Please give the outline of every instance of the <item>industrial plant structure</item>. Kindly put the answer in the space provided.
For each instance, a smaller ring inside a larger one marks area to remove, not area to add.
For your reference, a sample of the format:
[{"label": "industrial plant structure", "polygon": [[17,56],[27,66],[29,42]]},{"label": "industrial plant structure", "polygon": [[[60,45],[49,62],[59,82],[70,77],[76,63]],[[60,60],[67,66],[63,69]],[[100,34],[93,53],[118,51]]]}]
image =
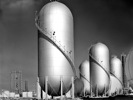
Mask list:
[{"label": "industrial plant structure", "polygon": [[[46,93],[46,94],[54,96],[61,96],[66,94],[70,89],[72,86],[72,92],[71,93],[73,99],[75,93],[80,93],[78,88],[77,86],[77,82],[82,83],[82,81],[84,85],[82,93],[84,97],[85,96],[96,97],[103,96],[107,97],[116,92],[120,92],[118,94],[122,93],[123,89],[123,75],[122,62],[116,57],[112,58],[110,67],[110,59],[109,50],[107,46],[105,44],[101,43],[97,43],[91,46],[89,50],[89,60],[82,63],[81,64],[79,69],[80,75],[81,80],[74,77],[78,77],[76,75],[76,71],[74,65],[74,43],[73,22],[73,17],[71,11],[63,4],[59,2],[55,1],[48,3],[41,9],[41,10],[36,17],[36,26],[38,30],[38,71],[39,83],[41,87]],[[120,86],[116,87],[116,84]],[[78,89],[74,89],[74,87],[76,88]]]},{"label": "industrial plant structure", "polygon": [[[126,60],[126,65],[125,62],[125,56],[122,56],[121,61],[117,56],[113,56],[110,62],[110,55],[108,47],[104,44],[99,42],[91,46],[88,52],[88,59],[84,61],[80,64],[79,69],[80,78],[77,77],[74,62],[74,38],[73,17],[71,12],[68,7],[61,3],[56,1],[53,1],[43,6],[43,7],[37,15],[35,21],[38,32],[38,75],[36,85],[36,99],[46,99],[52,98],[55,96],[60,96],[62,100],[64,94],[65,95],[69,92],[72,99],[79,96],[81,97],[98,98],[120,95],[125,93],[126,82],[125,77],[125,66],[128,66],[127,72],[129,72],[128,78],[128,82],[132,82],[131,74],[130,70],[133,64],[132,59],[133,61],[133,52],[130,52]],[[6,91],[6,94],[10,94],[13,98],[15,95],[15,91],[17,94],[21,94],[23,98],[28,98],[26,97],[33,98],[33,93],[29,91],[28,87],[28,83],[29,82],[25,81],[25,91],[21,91],[21,79],[22,75],[17,72],[13,72],[11,75],[11,93],[8,91]],[[133,88],[133,85],[130,86]]]}]

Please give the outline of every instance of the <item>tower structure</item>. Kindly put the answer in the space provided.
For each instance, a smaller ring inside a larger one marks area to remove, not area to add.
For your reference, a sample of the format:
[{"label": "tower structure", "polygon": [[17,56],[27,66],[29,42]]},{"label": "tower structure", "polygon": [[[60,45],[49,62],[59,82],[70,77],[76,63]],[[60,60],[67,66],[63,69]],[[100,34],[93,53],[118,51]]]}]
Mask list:
[{"label": "tower structure", "polygon": [[20,71],[12,71],[10,74],[11,79],[10,80],[10,91],[12,92],[16,92],[14,93],[20,94],[22,89],[22,72]]},{"label": "tower structure", "polygon": [[25,81],[25,92],[28,92],[28,81]]},{"label": "tower structure", "polygon": [[[122,65],[123,69],[123,94],[128,94],[128,90],[129,90],[127,79],[126,74],[126,68],[124,67],[130,67],[125,65],[126,63],[126,54],[122,53],[121,56]],[[128,62],[127,61],[127,63],[128,63]]]}]

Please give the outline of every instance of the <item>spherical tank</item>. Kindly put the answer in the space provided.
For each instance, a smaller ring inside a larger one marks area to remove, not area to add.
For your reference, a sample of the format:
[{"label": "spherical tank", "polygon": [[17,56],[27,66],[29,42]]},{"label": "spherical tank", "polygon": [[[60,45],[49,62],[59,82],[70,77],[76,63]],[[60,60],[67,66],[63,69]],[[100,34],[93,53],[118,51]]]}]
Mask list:
[{"label": "spherical tank", "polygon": [[75,75],[74,71],[70,62],[74,63],[74,46],[73,21],[73,17],[69,9],[63,4],[59,2],[55,1],[54,1],[45,5],[41,10],[37,18],[38,34],[38,75],[40,80],[40,84],[43,90],[45,91],[45,84],[46,78],[47,76],[48,88],[48,93],[49,95],[58,96],[61,94],[61,86],[61,80],[60,82],[61,78],[63,82],[63,94],[64,94],[69,91],[69,90],[71,86],[71,78]]},{"label": "spherical tank", "polygon": [[119,95],[122,91],[123,86],[122,85],[116,77],[113,76],[115,75],[110,74],[110,94],[112,95],[114,93],[119,93]]},{"label": "spherical tank", "polygon": [[79,67],[80,75],[80,77],[84,84],[84,88],[83,93],[85,95],[89,95],[90,93],[90,65],[88,60],[86,60],[82,62]]},{"label": "spherical tank", "polygon": [[109,70],[110,70],[109,67],[109,51],[107,46],[101,43],[98,43],[94,45],[90,48],[89,54],[90,68],[90,78],[91,86],[91,90],[96,96],[96,94],[101,95],[107,91],[108,91],[109,87],[109,79],[110,81]]},{"label": "spherical tank", "polygon": [[123,74],[122,71],[123,73],[122,69],[123,71],[122,67],[122,63],[120,59],[118,58],[116,57],[118,56],[113,56],[111,60],[111,71],[112,75],[113,75],[118,79],[122,86],[123,84]]}]

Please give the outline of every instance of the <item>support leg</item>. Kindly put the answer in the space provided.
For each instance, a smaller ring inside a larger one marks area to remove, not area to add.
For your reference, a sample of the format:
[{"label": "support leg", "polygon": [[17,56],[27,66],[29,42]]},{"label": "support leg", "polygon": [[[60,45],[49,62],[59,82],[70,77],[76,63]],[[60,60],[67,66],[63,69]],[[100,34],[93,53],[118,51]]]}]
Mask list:
[{"label": "support leg", "polygon": [[61,85],[61,98],[59,99],[63,100],[63,80],[61,75],[60,79]]},{"label": "support leg", "polygon": [[47,93],[48,95],[48,84],[47,86],[48,80],[48,76],[45,76],[45,91],[46,95],[45,100],[48,100]]},{"label": "support leg", "polygon": [[74,99],[74,77],[72,77],[71,81],[72,79],[72,99]]},{"label": "support leg", "polygon": [[90,97],[92,97],[92,86],[90,84]]}]

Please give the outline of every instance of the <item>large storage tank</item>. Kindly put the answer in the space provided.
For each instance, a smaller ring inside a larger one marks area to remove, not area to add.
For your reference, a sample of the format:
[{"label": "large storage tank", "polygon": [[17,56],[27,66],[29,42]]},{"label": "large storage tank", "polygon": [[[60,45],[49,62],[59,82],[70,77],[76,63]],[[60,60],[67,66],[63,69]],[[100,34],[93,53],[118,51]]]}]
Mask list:
[{"label": "large storage tank", "polygon": [[109,51],[107,46],[101,43],[98,43],[94,45],[90,48],[89,54],[90,68],[90,76],[91,88],[91,92],[95,93],[93,94],[96,95],[102,95],[108,91],[109,87],[109,82],[110,80],[109,69],[110,71],[109,66]]},{"label": "large storage tank", "polygon": [[[117,56],[113,56],[111,60],[111,73],[113,76],[116,77],[116,79],[120,82],[120,85],[122,85],[120,87],[123,87],[123,68],[122,68],[122,63],[121,60],[119,58],[117,58]],[[120,90],[122,90],[122,88],[119,88]],[[118,86],[119,87],[119,86]],[[119,90],[118,91],[119,91]]]},{"label": "large storage tank", "polygon": [[125,72],[126,76],[129,86],[133,89],[133,47],[129,52],[126,58],[125,68]]},{"label": "large storage tank", "polygon": [[79,67],[80,75],[80,77],[84,84],[84,87],[83,92],[84,96],[87,95],[91,94],[90,93],[90,64],[88,60],[86,60],[82,62]]},{"label": "large storage tank", "polygon": [[69,90],[71,86],[71,78],[76,75],[74,67],[74,45],[73,22],[73,17],[69,9],[63,4],[59,2],[55,1],[54,1],[45,5],[41,10],[36,20],[37,21],[36,25],[38,29],[38,74],[40,81],[41,88],[45,91],[45,77],[48,76],[48,94],[50,95],[57,96],[61,94],[61,88],[60,90],[61,83],[60,81],[62,77],[63,85],[63,94],[64,94],[69,91]]}]

